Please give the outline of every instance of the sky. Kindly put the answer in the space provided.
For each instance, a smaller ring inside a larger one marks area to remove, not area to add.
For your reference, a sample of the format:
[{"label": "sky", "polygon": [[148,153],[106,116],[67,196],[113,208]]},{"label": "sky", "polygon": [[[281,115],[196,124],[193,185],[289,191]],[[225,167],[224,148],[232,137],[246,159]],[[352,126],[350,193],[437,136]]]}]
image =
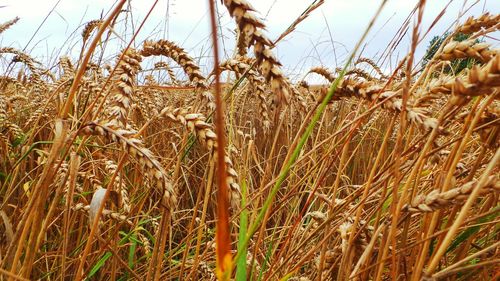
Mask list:
[{"label": "sky", "polygon": [[[0,36],[0,44],[25,50],[42,62],[56,63],[59,56],[66,55],[75,58],[80,54],[82,45],[80,34],[86,22],[104,17],[114,5],[115,0],[0,0],[0,19],[6,21],[16,16],[20,17],[20,21]],[[297,79],[312,67],[322,65],[332,69],[341,65],[360,38],[381,2],[377,0],[325,0],[324,4],[298,26],[296,30],[279,43],[274,50],[278,58],[283,64],[284,71],[293,79]],[[187,50],[191,56],[196,58],[204,73],[210,72],[211,43],[207,0],[160,0],[134,43],[138,48],[144,39],[170,39]],[[418,1],[414,0],[389,0],[364,43],[362,51],[362,56],[378,60]],[[266,33],[271,40],[276,38],[314,1],[298,0],[255,0],[250,1],[266,24]],[[500,0],[459,1],[455,0],[447,7],[443,16],[417,47],[416,58],[422,57],[430,39],[436,35],[441,35],[456,23],[457,18],[462,14],[461,23],[470,15],[478,16],[485,12],[500,13]],[[106,49],[105,58],[112,59],[126,44],[153,4],[154,0],[131,0],[126,5],[126,11],[120,14],[119,23],[111,36],[110,42]],[[217,0],[222,45],[224,49],[223,58],[228,58],[233,55],[235,23],[219,0]],[[408,32],[403,38],[398,48],[394,49],[389,59],[384,61],[382,68],[388,73],[409,50],[412,32]],[[423,17],[422,32],[426,31],[448,2],[443,0],[428,0]],[[491,38],[486,39],[494,45],[498,47],[498,32]],[[32,38],[38,28],[36,35]]]}]

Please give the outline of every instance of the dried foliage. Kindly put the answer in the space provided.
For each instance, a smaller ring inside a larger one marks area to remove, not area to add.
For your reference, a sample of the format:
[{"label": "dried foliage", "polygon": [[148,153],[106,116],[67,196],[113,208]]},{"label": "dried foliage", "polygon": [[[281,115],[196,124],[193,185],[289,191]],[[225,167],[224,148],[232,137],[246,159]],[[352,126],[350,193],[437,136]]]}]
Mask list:
[{"label": "dried foliage", "polygon": [[[176,43],[163,39],[130,45],[110,59],[103,55],[110,41],[95,49],[97,41],[116,37],[114,25],[124,24],[113,16],[122,13],[120,8],[106,20],[96,20],[86,23],[81,34],[82,52],[52,59],[50,66],[13,47],[0,47],[4,63],[0,86],[0,280],[76,279],[101,280],[216,280],[216,273],[217,174],[217,152],[224,156],[230,203],[231,246],[234,261],[224,261],[239,271],[233,276],[239,280],[433,280],[494,280],[498,258],[499,172],[500,150],[500,52],[496,45],[475,40],[499,28],[499,15],[486,14],[464,20],[421,68],[410,65],[414,55],[411,51],[393,72],[388,71],[387,57],[354,59],[343,69],[321,65],[302,73],[303,80],[293,82],[271,50],[325,2],[315,1],[273,42],[264,33],[265,23],[247,0],[223,0],[223,4],[237,26],[236,55],[217,66],[227,75],[222,88],[225,98],[224,134],[215,134],[211,72],[204,73],[203,64]],[[456,74],[442,70],[451,60],[471,58],[478,63]],[[327,94],[332,83],[337,87],[317,125],[308,131],[313,116]],[[459,42],[452,40],[455,33],[472,34],[469,40]],[[0,25],[0,34],[16,23],[17,18]],[[285,170],[285,176],[275,195],[272,188]],[[320,75],[325,83],[315,85],[310,82],[313,75]],[[222,135],[226,138],[227,147],[217,147]],[[95,31],[112,30],[106,39]],[[167,61],[154,61],[155,57],[167,57]],[[302,141],[305,130],[312,136]]]}]

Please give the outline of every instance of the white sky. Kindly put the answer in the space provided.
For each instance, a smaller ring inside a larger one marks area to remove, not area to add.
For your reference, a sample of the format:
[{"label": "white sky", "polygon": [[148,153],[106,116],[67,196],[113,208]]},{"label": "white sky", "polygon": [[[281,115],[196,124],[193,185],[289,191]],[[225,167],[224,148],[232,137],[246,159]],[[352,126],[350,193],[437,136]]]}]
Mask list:
[{"label": "white sky", "polygon": [[[358,40],[381,1],[375,0],[326,0],[324,5],[298,26],[297,30],[280,42],[275,50],[287,73],[292,76],[305,73],[312,66],[325,65],[332,69],[336,67],[335,54],[339,65]],[[186,49],[193,57],[197,57],[205,73],[209,72],[208,66],[210,62],[206,58],[211,55],[211,47],[207,0],[160,0],[137,40],[137,45],[147,38],[154,39],[167,38],[174,41]],[[60,0],[60,2],[28,46],[26,50],[41,61],[54,63],[60,55],[78,56],[81,49],[81,32],[84,24],[107,13],[114,4],[115,0]],[[0,21],[7,21],[18,15],[21,20],[0,36],[0,46],[10,46],[23,49],[39,26],[58,0],[0,0]],[[362,56],[378,59],[418,1],[414,0],[389,0],[367,39]],[[255,0],[250,1],[264,19],[267,26],[267,35],[272,39],[277,38],[313,0]],[[122,13],[116,31],[121,36],[112,35],[113,41],[105,50],[110,59],[120,50],[151,7],[153,0],[132,0],[127,8],[131,13]],[[443,17],[427,36],[417,50],[417,58],[422,56],[429,41],[433,36],[441,34],[453,24],[465,7],[469,7],[473,1],[456,0],[447,8]],[[224,36],[225,57],[232,56],[235,22],[229,17],[226,9],[217,1],[222,32]],[[481,0],[466,12],[461,22],[471,15],[479,16],[486,11],[493,13],[500,13],[500,0]],[[428,0],[424,14],[423,31],[427,29],[448,1],[440,0]],[[409,49],[411,32],[409,31],[383,68],[389,71]],[[488,38],[494,45],[499,43]]]}]

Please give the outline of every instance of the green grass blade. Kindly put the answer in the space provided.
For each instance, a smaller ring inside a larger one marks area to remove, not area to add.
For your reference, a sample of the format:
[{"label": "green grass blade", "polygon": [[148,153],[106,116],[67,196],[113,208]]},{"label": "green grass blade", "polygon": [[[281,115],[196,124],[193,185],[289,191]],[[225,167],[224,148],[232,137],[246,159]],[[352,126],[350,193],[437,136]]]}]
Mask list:
[{"label": "green grass blade", "polygon": [[245,237],[247,232],[248,218],[248,210],[245,208],[247,203],[247,190],[246,181],[242,180],[241,189],[242,197],[241,202],[242,210],[240,216],[240,222],[238,246],[238,252],[242,253],[236,261],[236,281],[243,281],[247,280],[247,267],[246,263],[247,255],[247,248],[244,244]]},{"label": "green grass blade", "polygon": [[260,281],[262,280],[263,274],[267,269],[267,265],[269,261],[270,257],[271,256],[274,243],[275,242],[271,242],[266,253],[265,260],[261,267],[261,269],[259,273],[258,279],[256,280]]},{"label": "green grass blade", "polygon": [[134,259],[135,253],[137,246],[137,239],[135,234],[134,234],[129,238],[131,238],[130,240],[131,244],[129,248],[128,259],[128,265],[132,270],[134,267]]},{"label": "green grass blade", "polygon": [[[480,230],[480,226],[472,226],[463,231],[461,234],[456,237],[447,249],[446,251],[447,253],[454,250],[461,244],[474,234],[478,232]],[[493,212],[489,215],[479,219],[477,223],[481,224],[495,220],[498,216],[498,214],[500,210],[500,206],[498,206],[494,208]]]},{"label": "green grass blade", "polygon": [[112,256],[112,253],[110,252],[106,252],[97,262],[92,268],[89,273],[86,279],[86,280],[90,280],[104,265],[107,260]]}]

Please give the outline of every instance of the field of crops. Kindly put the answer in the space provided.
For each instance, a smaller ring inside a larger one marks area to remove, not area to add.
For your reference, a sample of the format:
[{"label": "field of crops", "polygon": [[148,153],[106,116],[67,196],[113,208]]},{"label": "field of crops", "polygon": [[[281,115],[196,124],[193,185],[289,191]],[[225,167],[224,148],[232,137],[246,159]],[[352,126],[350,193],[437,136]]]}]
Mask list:
[{"label": "field of crops", "polygon": [[[420,280],[494,280],[500,277],[500,201],[500,50],[497,45],[500,17],[495,11],[461,18],[441,40],[436,41],[425,63],[415,57],[416,47],[427,44],[421,24],[427,1],[420,1],[394,41],[405,36],[410,38],[406,51],[390,73],[383,57],[369,58],[359,55],[372,25],[385,3],[366,22],[366,33],[353,35],[359,42],[343,60],[343,66],[318,65],[302,74],[301,79],[292,79],[276,55],[275,47],[309,17],[315,17],[324,0],[304,1],[306,9],[278,38],[267,38],[266,23],[247,0],[210,1],[211,53],[212,70],[206,73],[180,43],[167,40],[128,41],[112,60],[102,59],[102,44],[111,36],[127,0],[119,0],[104,18],[87,22],[81,31],[82,52],[60,57],[55,68],[20,49],[0,45],[0,280]],[[218,39],[215,4],[219,12],[231,15],[237,35],[235,50],[224,50]],[[17,17],[0,25],[0,33],[16,32]],[[164,57],[145,73],[145,61]],[[221,57],[222,50],[234,54],[229,60]],[[162,73],[169,78],[158,81],[155,73]],[[310,76],[324,82],[312,85]]]}]

